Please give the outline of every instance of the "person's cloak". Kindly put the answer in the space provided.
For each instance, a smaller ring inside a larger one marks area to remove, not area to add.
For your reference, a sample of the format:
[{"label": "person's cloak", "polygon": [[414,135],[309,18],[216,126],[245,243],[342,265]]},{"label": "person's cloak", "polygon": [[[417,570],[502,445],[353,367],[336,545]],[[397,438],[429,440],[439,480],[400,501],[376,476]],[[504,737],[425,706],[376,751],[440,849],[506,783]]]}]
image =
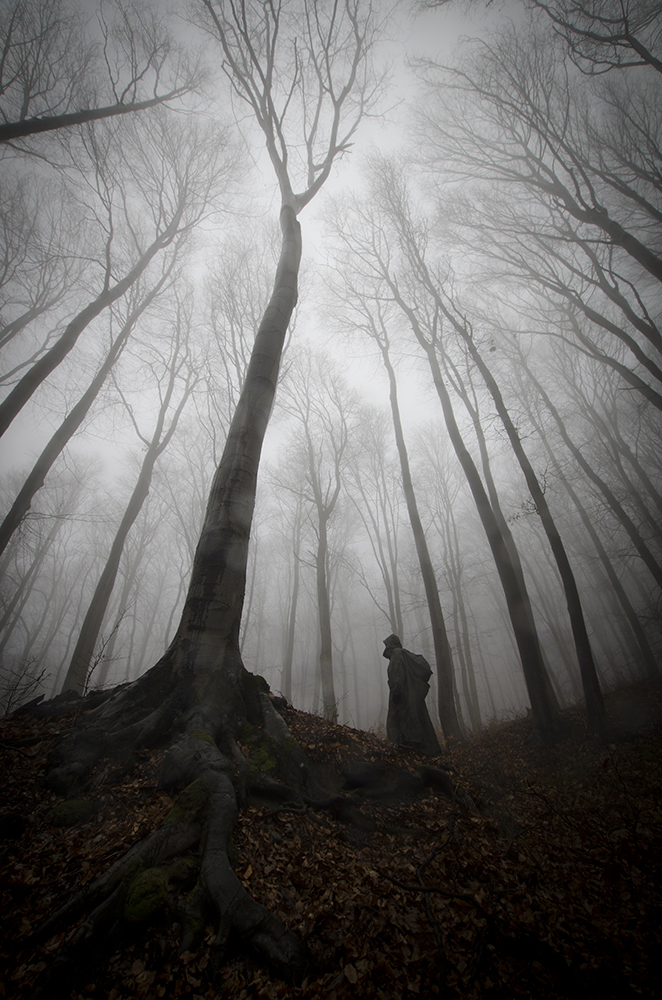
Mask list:
[{"label": "person's cloak", "polygon": [[429,679],[432,673],[430,666],[423,656],[399,647],[393,649],[390,655],[388,670],[388,680],[390,692],[387,722],[387,737],[395,743],[412,745],[433,753],[440,753],[440,747],[425,702],[429,689]]}]

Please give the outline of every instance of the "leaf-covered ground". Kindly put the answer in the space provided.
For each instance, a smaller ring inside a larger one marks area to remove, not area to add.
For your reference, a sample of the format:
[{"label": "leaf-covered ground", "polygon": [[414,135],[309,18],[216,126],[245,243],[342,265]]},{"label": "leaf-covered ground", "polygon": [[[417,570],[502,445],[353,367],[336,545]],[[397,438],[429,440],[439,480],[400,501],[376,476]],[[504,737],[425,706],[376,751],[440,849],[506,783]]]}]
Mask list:
[{"label": "leaf-covered ground", "polygon": [[[567,738],[550,749],[528,744],[530,725],[525,719],[491,726],[466,745],[447,746],[439,762],[477,805],[476,813],[430,791],[416,801],[362,802],[359,824],[347,824],[330,810],[286,813],[253,806],[242,814],[235,836],[236,870],[252,893],[305,939],[311,956],[310,975],[298,986],[277,981],[234,941],[221,968],[214,968],[211,930],[200,952],[177,955],[176,897],[160,923],[131,925],[128,936],[95,955],[70,998],[188,997],[193,998],[354,997],[571,998],[602,1000],[662,996],[662,686],[647,684],[608,696],[609,710],[621,738],[604,748],[589,740],[580,711],[566,711]],[[75,930],[71,927],[37,947],[31,944],[30,932],[77,888],[93,879],[164,818],[173,800],[156,786],[160,755],[144,752],[135,766],[103,761],[94,776],[92,817],[71,826],[56,826],[58,799],[40,785],[49,748],[72,717],[48,721],[18,717],[0,722],[3,771],[0,831],[2,936],[0,997],[29,997],[36,977]],[[358,760],[381,761],[411,770],[424,759],[371,734],[331,725],[309,714],[285,710],[286,722],[312,759],[332,766]]]}]

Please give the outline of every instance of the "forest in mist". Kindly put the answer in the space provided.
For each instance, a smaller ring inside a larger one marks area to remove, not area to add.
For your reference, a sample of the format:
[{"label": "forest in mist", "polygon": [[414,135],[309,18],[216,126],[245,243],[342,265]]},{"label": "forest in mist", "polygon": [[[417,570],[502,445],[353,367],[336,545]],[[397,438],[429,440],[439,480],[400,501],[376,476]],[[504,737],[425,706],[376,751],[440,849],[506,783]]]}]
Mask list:
[{"label": "forest in mist", "polygon": [[[316,86],[338,101],[314,63],[309,91],[286,88],[310,54],[305,39],[323,29],[310,12],[333,4],[288,4],[290,38],[273,90],[278,111],[252,100],[213,32],[211,2],[177,5],[139,0],[24,0],[3,4],[0,18],[0,345],[1,349],[0,710],[8,713],[35,696],[107,688],[141,677],[163,654],[178,628],[210,490],[279,262],[278,198],[259,115],[274,114],[276,140],[296,188],[322,192],[301,211],[303,270],[262,459],[251,536],[240,642],[243,663],[295,706],[362,729],[383,728],[389,697],[381,641],[391,632],[433,665],[430,713],[444,735],[460,735],[528,708],[548,675],[552,702],[587,705],[598,719],[600,692],[660,673],[662,566],[662,5],[656,0],[511,0],[507,4],[375,3],[367,64],[345,133],[331,136],[328,170],[314,161]],[[287,133],[290,100],[305,121],[305,142]]]}]

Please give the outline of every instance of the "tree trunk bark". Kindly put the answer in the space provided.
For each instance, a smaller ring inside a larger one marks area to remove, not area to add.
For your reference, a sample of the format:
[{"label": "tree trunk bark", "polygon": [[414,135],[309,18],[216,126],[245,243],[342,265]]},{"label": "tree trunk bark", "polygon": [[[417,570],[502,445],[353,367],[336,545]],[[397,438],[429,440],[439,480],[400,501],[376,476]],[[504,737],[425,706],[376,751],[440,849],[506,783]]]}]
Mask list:
[{"label": "tree trunk bark", "polygon": [[223,668],[234,677],[240,672],[239,632],[246,580],[246,562],[261,450],[275,394],[284,339],[297,298],[297,282],[301,253],[301,230],[293,208],[284,204],[280,217],[283,238],[273,293],[257,332],[245,382],[231,423],[221,461],[213,480],[201,535],[194,558],[190,583],[179,626],[169,649],[185,670],[203,674]]},{"label": "tree trunk bark", "polygon": [[463,740],[464,736],[458,716],[453,687],[453,661],[433,567],[419,513],[411,475],[407,450],[400,415],[396,379],[387,346],[378,341],[389,380],[391,409],[395,438],[400,461],[403,488],[429,610],[438,680],[438,712],[444,736]]},{"label": "tree trunk bark", "polygon": [[405,307],[416,336],[426,353],[450,438],[459,461],[464,471],[491,549],[502,585],[523,669],[538,738],[545,742],[555,741],[559,734],[559,722],[557,709],[550,697],[549,684],[536,633],[531,628],[532,615],[525,610],[525,597],[504,538],[501,532],[478,471],[467,449],[456,421],[450,397],[443,380],[434,346],[428,343],[412,312]]},{"label": "tree trunk bark", "polygon": [[584,617],[583,610],[575,578],[564,546],[545,496],[515,428],[498,386],[469,333],[461,324],[454,322],[454,326],[462,337],[486,384],[523,473],[546,534],[558,568],[564,590],[583,687],[589,724],[595,738],[604,738],[605,720],[604,704]]}]

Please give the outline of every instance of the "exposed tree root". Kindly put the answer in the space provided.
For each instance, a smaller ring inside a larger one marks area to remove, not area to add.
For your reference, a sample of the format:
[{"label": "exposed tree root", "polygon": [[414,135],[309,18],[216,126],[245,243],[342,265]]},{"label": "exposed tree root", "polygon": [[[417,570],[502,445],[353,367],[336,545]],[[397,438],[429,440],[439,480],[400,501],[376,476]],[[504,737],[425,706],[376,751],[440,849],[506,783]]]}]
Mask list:
[{"label": "exposed tree root", "polygon": [[[66,795],[77,794],[90,782],[92,770],[103,757],[120,759],[124,765],[140,747],[167,746],[159,778],[160,785],[176,794],[175,804],[161,826],[136,845],[94,882],[80,890],[38,929],[34,935],[42,941],[84,917],[67,945],[40,978],[38,995],[53,997],[68,985],[93,949],[116,938],[126,929],[168,913],[181,924],[181,951],[196,950],[210,924],[217,930],[212,963],[221,965],[230,933],[254,951],[281,977],[290,981],[302,977],[307,961],[305,945],[276,916],[253,898],[231,868],[232,835],[240,807],[250,799],[272,805],[275,811],[328,810],[364,835],[377,828],[373,819],[362,811],[359,803],[417,795],[430,786],[469,807],[444,771],[426,766],[419,774],[375,765],[356,765],[335,782],[308,759],[274,706],[265,681],[239,667],[234,672],[186,673],[168,655],[141,679],[104,697],[80,700],[81,715],[51,755],[46,781],[53,790]],[[62,710],[72,711],[71,699],[62,702]],[[38,706],[40,715],[50,711],[46,705]]]},{"label": "exposed tree root", "polygon": [[[183,873],[198,879],[177,914],[182,927],[181,950],[196,948],[210,922],[217,928],[215,958],[220,963],[231,931],[256,952],[282,977],[291,980],[302,975],[307,961],[304,943],[250,895],[232,869],[229,852],[239,807],[251,796],[292,808],[303,808],[303,797],[319,792],[309,761],[272,705],[266,682],[240,668],[233,678],[219,673],[197,676],[177,670],[168,655],[140,680],[105,697],[78,701],[82,711],[92,701],[93,707],[79,718],[51,755],[46,781],[54,791],[66,795],[85,787],[96,764],[104,757],[124,758],[140,748],[170,744],[163,762],[159,784],[180,794],[162,825],[128,852],[95,882],[79,891],[35,932],[42,941],[86,914],[77,931],[38,984],[39,995],[57,996],[95,944],[114,938],[128,924],[145,921],[174,906],[173,898],[182,870],[172,860],[193,852]],[[61,711],[71,711],[73,704],[71,699],[62,702]]]}]

